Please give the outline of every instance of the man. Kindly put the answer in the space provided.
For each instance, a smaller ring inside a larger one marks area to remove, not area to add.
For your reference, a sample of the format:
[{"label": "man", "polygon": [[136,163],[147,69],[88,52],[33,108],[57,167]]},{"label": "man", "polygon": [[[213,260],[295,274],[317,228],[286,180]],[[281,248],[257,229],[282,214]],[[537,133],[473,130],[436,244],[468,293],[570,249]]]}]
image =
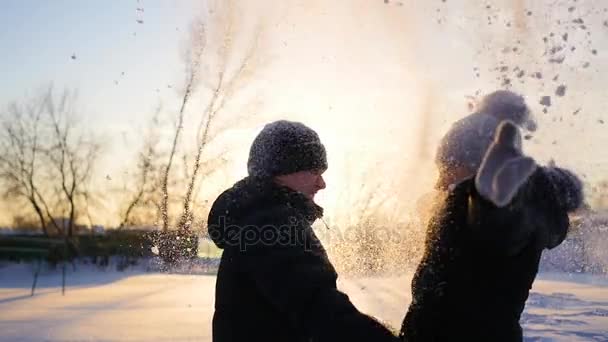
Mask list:
[{"label": "man", "polygon": [[[579,207],[583,201],[582,186],[579,179],[569,171],[555,167],[539,167],[531,158],[523,156],[518,125],[509,121],[500,122],[489,146],[484,139],[467,139],[471,135],[479,137],[486,126],[478,125],[470,117],[463,120],[467,125],[455,124],[445,137],[466,137],[457,142],[458,149],[445,138],[440,146],[437,159],[440,170],[438,185],[446,194],[429,221],[424,255],[412,281],[412,302],[402,325],[401,336],[404,341],[520,341],[523,339],[519,319],[537,273],[542,250],[559,245],[565,237],[569,226],[568,213]],[[510,99],[516,99],[517,103],[504,107],[504,114],[521,115],[528,107],[516,105],[522,102],[510,93]]]},{"label": "man", "polygon": [[266,125],[251,145],[248,163],[248,176],[220,195],[213,205],[208,220],[209,234],[217,246],[224,249],[217,277],[216,288],[215,313],[213,319],[213,341],[218,342],[247,341],[395,341],[396,337],[377,321],[359,312],[344,294],[336,289],[337,275],[322,246],[311,228],[311,224],[322,215],[323,209],[313,202],[315,194],[326,186],[322,175],[327,168],[326,152],[318,136],[312,129],[298,122],[278,121]]}]

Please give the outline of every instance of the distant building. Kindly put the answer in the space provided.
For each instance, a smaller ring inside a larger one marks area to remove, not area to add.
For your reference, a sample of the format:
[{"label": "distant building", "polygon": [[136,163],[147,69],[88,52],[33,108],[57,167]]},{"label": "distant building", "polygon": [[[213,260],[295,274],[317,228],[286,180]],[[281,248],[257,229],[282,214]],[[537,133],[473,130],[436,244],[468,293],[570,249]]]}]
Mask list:
[{"label": "distant building", "polygon": [[136,231],[158,231],[162,230],[160,226],[150,225],[130,225],[128,226],[124,226],[123,229],[126,229]]},{"label": "distant building", "polygon": [[0,235],[14,235],[15,233],[15,232],[12,228],[6,227],[0,227]]},{"label": "distant building", "polygon": [[97,235],[104,235],[105,233],[105,227],[101,225],[93,225],[91,228],[92,234]]}]

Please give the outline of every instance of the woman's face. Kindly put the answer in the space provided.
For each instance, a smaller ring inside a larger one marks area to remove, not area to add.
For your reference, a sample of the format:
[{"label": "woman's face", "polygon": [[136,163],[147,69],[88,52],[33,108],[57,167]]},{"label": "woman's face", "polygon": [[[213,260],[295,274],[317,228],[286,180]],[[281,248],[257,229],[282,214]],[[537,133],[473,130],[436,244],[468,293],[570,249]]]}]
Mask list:
[{"label": "woman's face", "polygon": [[446,167],[439,170],[439,178],[435,186],[435,189],[445,191],[449,190],[450,185],[454,185],[464,180],[465,179],[474,175],[474,172],[471,172],[469,168],[464,167],[460,166],[455,166],[451,167]]}]

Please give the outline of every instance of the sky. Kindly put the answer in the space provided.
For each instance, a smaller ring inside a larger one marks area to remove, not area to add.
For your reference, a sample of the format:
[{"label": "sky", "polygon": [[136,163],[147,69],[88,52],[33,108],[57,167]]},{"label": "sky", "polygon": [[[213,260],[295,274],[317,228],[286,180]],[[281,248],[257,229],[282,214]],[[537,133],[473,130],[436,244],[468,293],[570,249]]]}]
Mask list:
[{"label": "sky", "polygon": [[98,1],[84,1],[64,0],[57,1],[7,0],[0,5],[0,44],[3,52],[0,56],[0,102],[3,106],[12,101],[26,99],[51,84],[59,91],[65,88],[77,91],[79,110],[77,120],[90,132],[98,135],[103,141],[105,158],[98,162],[98,167],[107,172],[99,172],[98,178],[117,171],[120,165],[136,151],[128,145],[136,146],[130,136],[135,139],[145,120],[164,98],[174,98],[174,90],[168,87],[180,80],[180,63],[181,53],[190,23],[200,6],[190,1],[124,1],[120,0]]},{"label": "sky", "polygon": [[180,54],[188,27],[199,6],[189,1],[123,1],[117,0],[84,2],[66,0],[54,1],[10,0],[2,3],[0,41],[4,53],[0,56],[0,102],[3,106],[10,101],[21,100],[36,93],[51,84],[58,90],[65,88],[77,91],[79,95],[79,120],[86,123],[87,128],[99,132],[109,132],[102,137],[108,140],[110,150],[122,147],[124,136],[141,127],[141,122],[164,97],[173,97],[174,91],[169,87],[180,79]]},{"label": "sky", "polygon": [[[538,119],[540,128],[525,150],[542,161],[553,159],[594,181],[603,178],[608,168],[608,151],[602,148],[608,141],[600,120],[606,120],[605,75],[608,68],[607,29],[602,1],[487,1],[483,4],[472,0],[442,2],[353,0],[287,0],[283,2],[244,0],[237,2],[243,14],[235,29],[246,39],[237,45],[243,52],[254,21],[264,24],[252,74],[233,103],[228,104],[223,119],[237,118],[238,123],[228,128],[221,137],[229,150],[227,166],[204,195],[211,198],[246,174],[245,165],[249,143],[266,122],[282,118],[302,121],[317,130],[328,149],[330,167],[326,175],[330,186],[319,195],[319,202],[335,212],[348,212],[352,207],[354,189],[375,189],[398,194],[397,201],[411,204],[432,185],[435,171],[431,160],[438,139],[453,121],[467,114],[466,95],[491,92],[501,87],[500,73],[493,70],[502,60],[512,69],[517,66],[527,70],[526,78],[514,79],[513,89],[524,94]],[[121,186],[117,179],[126,178],[146,126],[159,103],[167,122],[176,114],[184,73],[183,54],[191,21],[204,13],[205,1],[118,0],[62,1],[5,0],[0,6],[0,105],[27,97],[52,82],[57,89],[65,87],[78,91],[81,124],[104,141],[104,152],[98,163],[95,181],[99,188],[109,190]],[[566,46],[577,45],[561,64],[548,63],[541,39],[554,32],[557,38],[567,31],[571,34]],[[187,109],[187,130],[195,125],[206,98],[198,94]],[[544,95],[552,95],[553,104],[545,115],[537,100]],[[586,29],[564,25],[579,17],[585,18]],[[556,85],[568,84],[566,96],[559,98],[554,95]],[[540,81],[527,76],[538,69],[546,75]],[[504,54],[503,50],[518,43],[519,53]],[[422,130],[424,121],[431,124],[431,130]],[[580,115],[571,114],[581,107]]]}]

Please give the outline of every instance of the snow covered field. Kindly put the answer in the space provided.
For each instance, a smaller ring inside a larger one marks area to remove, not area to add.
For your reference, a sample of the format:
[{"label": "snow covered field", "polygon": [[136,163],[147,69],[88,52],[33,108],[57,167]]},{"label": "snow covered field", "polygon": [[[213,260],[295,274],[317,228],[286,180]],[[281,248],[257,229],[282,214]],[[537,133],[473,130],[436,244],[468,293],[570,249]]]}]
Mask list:
[{"label": "snow covered field", "polygon": [[[0,267],[0,341],[210,341],[215,275],[189,275],[148,273],[141,271],[101,271],[79,265],[77,272],[70,270],[67,279],[68,288],[65,297],[61,295],[61,277],[59,271],[46,271],[41,275],[35,296],[29,297],[32,278],[31,269],[23,264]],[[527,341],[608,341],[608,278],[581,275],[543,274],[535,284],[522,320]],[[346,279],[341,280],[340,286],[361,310],[371,314],[394,327],[398,327],[410,300],[408,276],[397,277]]]}]

